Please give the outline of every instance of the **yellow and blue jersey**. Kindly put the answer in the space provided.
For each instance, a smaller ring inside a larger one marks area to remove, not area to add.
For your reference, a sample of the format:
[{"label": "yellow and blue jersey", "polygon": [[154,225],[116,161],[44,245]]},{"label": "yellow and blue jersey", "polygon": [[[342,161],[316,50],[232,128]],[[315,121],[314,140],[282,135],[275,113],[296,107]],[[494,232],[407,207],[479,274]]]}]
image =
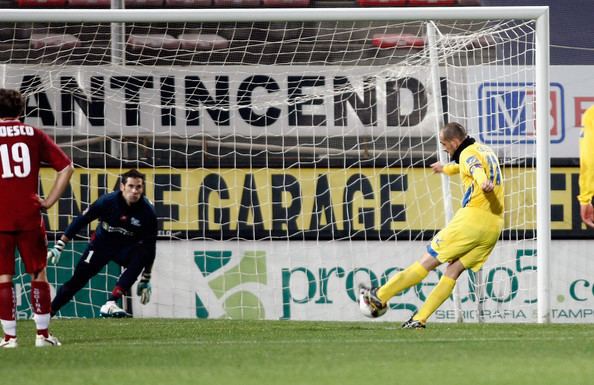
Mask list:
[{"label": "yellow and blue jersey", "polygon": [[580,159],[579,186],[579,194],[577,198],[580,204],[590,204],[594,195],[594,105],[587,109],[582,118],[582,129],[579,141]]},{"label": "yellow and blue jersey", "polygon": [[[497,156],[490,147],[479,143],[473,143],[467,147],[460,153],[459,164],[452,163],[445,166],[443,170],[447,175],[453,175],[459,173],[462,180],[464,191],[464,195],[462,201],[462,207],[470,207],[479,208],[503,217],[504,207],[504,198],[503,177]],[[481,186],[488,178],[494,183],[494,191],[487,193],[483,192]]]},{"label": "yellow and blue jersey", "polygon": [[[463,197],[462,206],[445,228],[438,232],[427,248],[428,253],[443,263],[448,263],[459,260],[465,268],[478,271],[487,260],[499,238],[503,225],[504,199],[503,178],[497,156],[488,146],[473,141],[463,148],[457,158],[459,163],[451,163],[444,166],[443,172],[450,176],[459,173],[461,177],[465,192]],[[494,184],[494,190],[485,194],[482,189],[482,185],[489,178]]]}]

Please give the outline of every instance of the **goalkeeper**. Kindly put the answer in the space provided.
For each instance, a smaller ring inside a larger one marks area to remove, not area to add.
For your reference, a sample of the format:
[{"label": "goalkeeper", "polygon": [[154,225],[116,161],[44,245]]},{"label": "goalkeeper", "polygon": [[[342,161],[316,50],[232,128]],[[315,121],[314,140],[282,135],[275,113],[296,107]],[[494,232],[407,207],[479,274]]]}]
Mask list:
[{"label": "goalkeeper", "polygon": [[580,138],[580,159],[579,188],[580,192],[577,198],[580,204],[580,215],[583,223],[594,229],[594,209],[592,203],[592,199],[594,195],[594,105],[587,109],[582,118],[582,124],[583,128]]},{"label": "goalkeeper", "polygon": [[486,261],[499,238],[503,226],[504,196],[501,173],[497,157],[489,147],[475,142],[467,133],[464,127],[457,123],[448,123],[440,131],[440,142],[455,162],[445,165],[438,162],[431,165],[434,172],[452,175],[460,173],[465,191],[462,205],[448,225],[435,235],[421,259],[394,276],[384,285],[378,288],[361,288],[359,300],[361,309],[366,313],[381,315],[387,310],[387,303],[392,297],[410,287],[419,283],[434,269],[443,263],[449,263],[439,282],[431,292],[420,310],[401,326],[405,328],[424,328],[428,319],[451,294],[458,278],[465,269],[478,271]]},{"label": "goalkeeper", "polygon": [[79,290],[109,262],[113,261],[125,268],[107,301],[100,309],[100,316],[105,317],[126,317],[131,316],[118,306],[117,302],[131,287],[142,272],[142,277],[136,289],[142,304],[149,303],[151,292],[150,280],[152,267],[156,253],[157,219],[154,207],[145,196],[145,175],[133,168],[120,176],[120,190],[102,196],[93,203],[67,227],[64,233],[47,255],[50,263],[57,264],[65,245],[84,227],[97,218],[99,221],[96,230],[76,266],[72,278],[61,286],[51,304],[51,314],[55,315]]}]

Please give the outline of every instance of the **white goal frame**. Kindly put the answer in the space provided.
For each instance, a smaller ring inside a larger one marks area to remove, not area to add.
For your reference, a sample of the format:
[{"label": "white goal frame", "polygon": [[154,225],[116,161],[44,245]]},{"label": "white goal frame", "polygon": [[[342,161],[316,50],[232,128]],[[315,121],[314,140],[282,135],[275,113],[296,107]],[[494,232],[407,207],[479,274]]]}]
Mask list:
[{"label": "white goal frame", "polygon": [[549,9],[545,6],[520,7],[463,7],[441,8],[328,8],[276,9],[177,9],[123,10],[110,9],[106,10],[78,9],[2,9],[0,13],[0,22],[93,22],[102,23],[151,22],[157,23],[170,22],[204,22],[313,21],[356,21],[391,20],[395,21],[412,20],[482,20],[505,19],[528,19],[535,20],[535,42],[536,54],[535,58],[536,130],[536,189],[536,222],[536,242],[538,259],[537,286],[538,297],[537,312],[538,323],[549,323],[551,318],[550,298],[549,255],[551,238],[550,223],[550,170],[548,112],[549,88]]}]

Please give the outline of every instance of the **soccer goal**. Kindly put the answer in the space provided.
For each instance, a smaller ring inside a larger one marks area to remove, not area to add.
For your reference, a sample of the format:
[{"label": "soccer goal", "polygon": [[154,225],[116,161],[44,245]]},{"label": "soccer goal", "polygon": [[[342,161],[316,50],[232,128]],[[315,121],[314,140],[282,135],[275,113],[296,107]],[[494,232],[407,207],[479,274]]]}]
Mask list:
[{"label": "soccer goal", "polygon": [[[3,10],[0,14],[0,86],[20,89],[28,98],[25,121],[46,130],[72,156],[77,169],[67,193],[48,214],[45,222],[51,236],[63,230],[70,220],[103,193],[118,188],[117,175],[133,166],[147,174],[147,195],[156,205],[160,230],[153,279],[154,294],[151,303],[142,307],[133,294],[129,299],[130,310],[139,317],[240,318],[311,320],[363,320],[355,303],[358,282],[379,284],[420,257],[433,234],[445,225],[462,198],[460,180],[432,175],[430,163],[448,160],[438,146],[437,130],[445,122],[460,121],[476,139],[493,147],[500,158],[506,192],[505,231],[482,273],[461,276],[454,301],[447,301],[431,320],[450,322],[546,322],[550,320],[549,290],[554,279],[549,279],[549,103],[559,102],[549,97],[548,62],[548,7],[454,7],[442,8],[176,9],[144,10]],[[118,275],[118,268],[110,266],[61,311],[63,316],[94,317]],[[392,299],[385,321],[405,320],[419,307],[442,273],[437,270],[423,283]],[[69,277],[92,227],[48,273],[54,288]],[[52,172],[42,171],[42,192],[51,186]],[[26,317],[27,296],[21,295],[19,308]],[[29,284],[20,276],[17,287],[24,293]]]}]

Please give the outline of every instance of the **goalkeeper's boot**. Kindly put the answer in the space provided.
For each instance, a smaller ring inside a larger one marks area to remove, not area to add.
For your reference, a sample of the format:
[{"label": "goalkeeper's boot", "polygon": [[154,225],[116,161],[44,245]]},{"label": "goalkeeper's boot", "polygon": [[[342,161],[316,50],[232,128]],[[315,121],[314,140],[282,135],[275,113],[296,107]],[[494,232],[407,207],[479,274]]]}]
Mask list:
[{"label": "goalkeeper's boot", "polygon": [[377,295],[378,287],[372,287],[370,288],[360,283],[359,288],[359,292],[362,299],[371,309],[373,314],[376,316],[384,315],[387,309],[387,305],[382,303],[382,302]]},{"label": "goalkeeper's boot", "polygon": [[132,316],[117,305],[115,301],[108,301],[103,305],[101,306],[100,311],[100,316],[106,318],[127,318]]},{"label": "goalkeeper's boot", "polygon": [[36,337],[35,346],[38,347],[48,347],[61,346],[61,343],[57,338],[50,334],[46,337],[38,334]]},{"label": "goalkeeper's boot", "polygon": [[413,319],[414,315],[410,319],[402,324],[402,328],[405,329],[425,329],[426,327],[425,323],[422,322],[418,320]]},{"label": "goalkeeper's boot", "polygon": [[16,337],[7,337],[5,336],[0,342],[0,348],[17,348],[18,346],[18,342]]}]

